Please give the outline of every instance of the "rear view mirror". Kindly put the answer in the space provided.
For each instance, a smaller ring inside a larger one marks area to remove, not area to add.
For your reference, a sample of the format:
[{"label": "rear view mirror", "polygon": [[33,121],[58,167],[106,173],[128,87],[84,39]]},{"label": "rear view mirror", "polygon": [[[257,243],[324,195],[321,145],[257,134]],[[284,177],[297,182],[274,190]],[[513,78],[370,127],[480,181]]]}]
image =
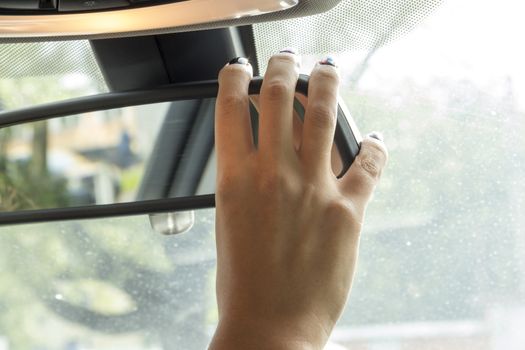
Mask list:
[{"label": "rear view mirror", "polygon": [[[215,163],[213,129],[215,99],[218,89],[217,81],[173,85],[149,90],[109,93],[28,108],[23,110],[0,113],[0,224],[73,219],[189,210],[214,206],[215,176]],[[333,169],[336,176],[344,174],[359,151],[360,136],[349,115],[340,103],[333,152]],[[297,85],[294,123],[300,128],[307,100],[308,78],[302,75]],[[183,226],[176,223],[163,227],[170,220],[176,220],[175,216],[151,217],[151,224],[166,234],[183,232],[192,223],[187,215]],[[263,80],[255,77],[250,86],[252,123],[255,140],[257,135],[258,113],[258,94]]]}]

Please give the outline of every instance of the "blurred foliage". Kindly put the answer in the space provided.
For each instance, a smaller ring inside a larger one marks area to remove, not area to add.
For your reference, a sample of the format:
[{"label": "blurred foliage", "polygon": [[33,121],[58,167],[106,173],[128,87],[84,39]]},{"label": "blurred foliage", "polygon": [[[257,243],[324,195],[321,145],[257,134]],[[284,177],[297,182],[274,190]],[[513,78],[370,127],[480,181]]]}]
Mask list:
[{"label": "blurred foliage", "polygon": [[[21,127],[0,129],[0,211],[9,211],[31,209],[37,209],[54,207],[67,206],[69,197],[67,194],[66,179],[55,176],[47,171],[45,146],[46,138],[37,141],[39,148],[44,148],[38,158],[34,156],[38,155],[33,151],[31,158],[25,159],[13,160],[8,158],[7,149],[7,145],[12,136],[13,130]],[[46,124],[42,124],[37,127],[43,128],[45,134]],[[42,131],[39,136],[34,136],[35,140],[42,137]],[[42,150],[36,149],[37,153]]]},{"label": "blurred foliage", "polygon": [[381,94],[377,91],[347,90],[345,98],[361,130],[383,130],[389,147],[390,159],[381,183],[368,212],[363,234],[359,267],[350,301],[351,306],[344,315],[342,323],[351,324],[482,318],[490,305],[513,302],[523,298],[523,258],[518,250],[520,219],[516,209],[523,192],[519,190],[525,162],[524,114],[518,111],[508,80],[499,81],[505,96],[496,98],[467,81],[446,81],[437,79],[425,87],[408,80],[394,88],[395,94]]},{"label": "blurred foliage", "polygon": [[122,170],[120,183],[122,192],[126,193],[127,192],[133,193],[136,189],[140,187],[140,183],[142,179],[143,173],[144,171],[142,166],[135,166]]},{"label": "blurred foliage", "polygon": [[[29,209],[35,209],[55,207],[64,207],[68,206],[68,197],[65,179],[58,178],[47,172],[39,173],[31,171],[31,162],[10,163],[8,167],[4,168],[0,167],[0,211],[9,211]],[[2,161],[0,153],[0,164]]]}]

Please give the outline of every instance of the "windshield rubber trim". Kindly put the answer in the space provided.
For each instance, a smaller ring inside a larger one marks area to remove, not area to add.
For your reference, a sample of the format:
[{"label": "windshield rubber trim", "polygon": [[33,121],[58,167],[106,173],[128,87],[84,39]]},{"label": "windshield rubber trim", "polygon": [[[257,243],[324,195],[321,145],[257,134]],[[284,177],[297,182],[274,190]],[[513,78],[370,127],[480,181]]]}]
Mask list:
[{"label": "windshield rubber trim", "polygon": [[42,222],[77,220],[124,216],[143,215],[153,213],[185,211],[192,209],[203,209],[215,207],[215,194],[187,197],[171,198],[124,203],[63,208],[51,209],[27,210],[23,210],[16,212],[6,212],[0,213],[0,225],[24,224]]}]

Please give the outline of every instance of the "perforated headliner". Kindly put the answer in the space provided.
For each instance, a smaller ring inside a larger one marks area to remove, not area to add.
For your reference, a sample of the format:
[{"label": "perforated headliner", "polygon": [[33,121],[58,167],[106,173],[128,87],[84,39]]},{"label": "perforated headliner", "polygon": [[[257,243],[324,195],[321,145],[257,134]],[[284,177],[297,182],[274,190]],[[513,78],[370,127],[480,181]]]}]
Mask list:
[{"label": "perforated headliner", "polygon": [[261,55],[265,49],[274,52],[282,47],[289,46],[299,48],[301,53],[309,53],[340,52],[352,50],[368,50],[374,47],[378,47],[397,38],[412,29],[432,12],[441,4],[443,0],[344,0],[327,12],[313,16],[258,24],[254,25],[254,32]]},{"label": "perforated headliner", "polygon": [[263,66],[267,58],[284,47],[291,46],[297,48],[302,54],[316,54],[342,52],[356,50],[369,50],[383,45],[403,35],[412,29],[437,8],[443,0],[344,0],[334,8],[324,13],[313,16],[280,21],[257,24],[253,26],[256,40],[258,62]]}]

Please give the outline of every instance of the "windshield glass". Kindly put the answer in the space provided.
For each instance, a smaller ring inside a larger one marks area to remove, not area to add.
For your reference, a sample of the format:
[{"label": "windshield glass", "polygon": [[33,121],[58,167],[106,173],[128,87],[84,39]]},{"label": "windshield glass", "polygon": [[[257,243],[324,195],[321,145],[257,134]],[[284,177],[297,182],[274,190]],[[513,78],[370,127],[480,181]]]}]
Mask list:
[{"label": "windshield glass", "polygon": [[[359,265],[348,306],[332,339],[350,349],[522,349],[525,345],[521,327],[525,322],[525,227],[523,218],[525,193],[523,178],[525,171],[525,77],[523,65],[525,52],[517,43],[524,26],[519,16],[524,6],[519,1],[489,2],[464,1],[445,3],[415,30],[385,46],[363,51],[333,53],[340,66],[343,84],[341,94],[362,133],[377,130],[384,132],[391,159],[369,209],[362,236]],[[321,55],[305,55],[304,73],[309,71]]]},{"label": "windshield glass", "polygon": [[165,236],[153,229],[147,216],[126,217],[122,218],[0,227],[0,267],[2,277],[0,281],[0,349],[205,349],[216,319],[214,285],[215,252],[213,231],[214,210],[202,210],[197,212],[194,226],[189,232],[175,236]]},{"label": "windshield glass", "polygon": [[30,43],[0,44],[0,111],[26,107],[36,104],[94,94],[108,90],[88,41],[83,41],[44,42]]}]

